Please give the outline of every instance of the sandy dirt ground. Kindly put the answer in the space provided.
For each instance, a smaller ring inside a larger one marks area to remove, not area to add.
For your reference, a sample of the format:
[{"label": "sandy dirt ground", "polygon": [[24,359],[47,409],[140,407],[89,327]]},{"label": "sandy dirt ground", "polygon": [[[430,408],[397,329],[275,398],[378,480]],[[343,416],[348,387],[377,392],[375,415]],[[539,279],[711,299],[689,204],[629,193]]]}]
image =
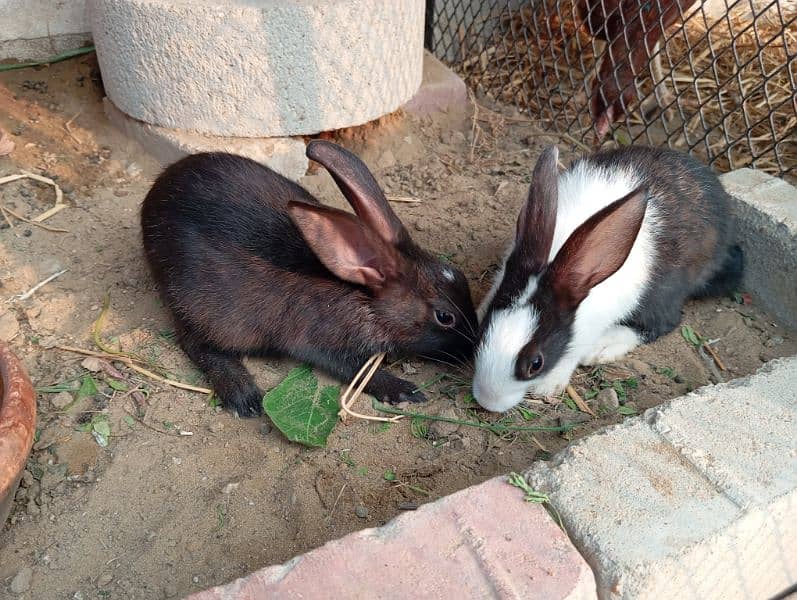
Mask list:
[{"label": "sandy dirt ground", "polygon": [[[426,413],[527,426],[577,423],[570,433],[503,434],[457,424],[339,424],[325,449],[308,449],[289,442],[264,419],[239,420],[211,404],[206,396],[161,384],[118,363],[94,373],[99,365],[55,346],[67,345],[96,350],[91,332],[108,292],[111,300],[101,337],[110,346],[142,355],[175,379],[202,386],[203,378],[173,343],[171,327],[142,260],[138,208],[159,168],[141,149],[111,128],[101,111],[102,90],[92,55],[44,68],[0,74],[0,128],[9,133],[17,148],[0,160],[0,177],[26,170],[57,179],[69,206],[45,222],[54,232],[14,218],[0,219],[0,338],[9,340],[39,389],[38,437],[11,516],[0,532],[0,598],[172,598],[230,580],[361,528],[382,525],[401,511],[545,458],[576,438],[703,385],[752,373],[768,359],[797,352],[795,334],[780,327],[757,307],[754,289],[747,304],[730,298],[690,303],[683,322],[710,340],[728,371],[721,371],[676,332],[598,372],[581,369],[573,383],[599,416],[593,419],[562,401],[529,400],[526,407],[498,418],[467,403],[469,372],[411,359],[396,362],[390,369],[427,387]],[[513,112],[480,109],[475,114],[447,114],[420,119],[398,114],[338,137],[365,158],[390,196],[418,199],[417,203],[395,202],[395,208],[417,241],[464,269],[477,301],[485,293],[525,195],[533,162],[546,139]],[[28,219],[53,205],[53,188],[23,179],[0,187],[0,204]],[[289,361],[250,361],[250,365],[264,389],[275,386],[294,365]],[[309,175],[302,183],[327,202],[345,205],[330,178],[323,172]],[[62,269],[64,273],[24,301],[5,302]],[[110,424],[108,447],[101,447],[90,431],[92,419]],[[98,389],[77,395],[74,390],[90,374]],[[142,390],[138,405],[129,389]]]}]

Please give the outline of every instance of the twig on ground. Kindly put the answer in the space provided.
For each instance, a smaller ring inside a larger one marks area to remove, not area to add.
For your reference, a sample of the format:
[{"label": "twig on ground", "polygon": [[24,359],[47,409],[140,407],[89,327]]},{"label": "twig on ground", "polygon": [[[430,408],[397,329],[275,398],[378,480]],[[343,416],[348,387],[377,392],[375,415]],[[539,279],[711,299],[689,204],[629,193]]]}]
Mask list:
[{"label": "twig on ground", "polygon": [[0,208],[4,213],[7,212],[15,218],[26,223],[36,226],[48,231],[55,232],[61,232],[68,233],[69,230],[49,226],[43,223],[38,222],[27,218],[23,216],[6,206],[2,206]]},{"label": "twig on ground", "polygon": [[716,352],[708,342],[704,340],[702,344],[706,350],[711,356],[721,371],[727,371],[726,367]]},{"label": "twig on ground", "polygon": [[147,423],[142,419],[125,408],[124,407],[124,411],[132,418],[139,423],[152,430],[161,434],[174,437],[179,437],[179,434],[173,434],[165,430],[158,428]]},{"label": "twig on ground", "polygon": [[393,202],[400,203],[421,204],[422,200],[410,197],[400,196],[387,196],[388,201]]},{"label": "twig on ground", "polygon": [[67,132],[77,143],[82,145],[82,140],[72,131],[70,126],[74,122],[77,117],[79,117],[82,111],[80,111],[76,114],[65,123],[65,128]]},{"label": "twig on ground", "polygon": [[594,417],[598,416],[594,412],[586,403],[571,384],[566,387],[566,392],[575,403],[581,412],[587,413]]},{"label": "twig on ground", "polygon": [[14,224],[13,223],[9,218],[7,213],[4,207],[0,206],[0,212],[2,215],[7,224],[8,224],[9,228],[13,229],[14,228]]},{"label": "twig on ground", "polygon": [[332,507],[331,508],[329,513],[326,518],[327,518],[327,520],[331,519],[331,518],[338,503],[342,495],[348,484],[349,483],[344,483],[335,500]]},{"label": "twig on ground", "polygon": [[51,208],[33,219],[34,222],[40,223],[68,206],[63,201],[63,193],[60,187],[55,181],[47,177],[24,171],[22,171],[18,174],[11,175],[0,178],[0,185],[22,179],[26,178],[50,185],[54,188],[56,196],[55,205]]},{"label": "twig on ground", "polygon": [[67,271],[67,269],[63,269],[55,273],[48,277],[31,288],[27,291],[21,294],[12,297],[6,302],[18,301],[22,301],[26,300],[32,296],[35,292],[61,275]]}]

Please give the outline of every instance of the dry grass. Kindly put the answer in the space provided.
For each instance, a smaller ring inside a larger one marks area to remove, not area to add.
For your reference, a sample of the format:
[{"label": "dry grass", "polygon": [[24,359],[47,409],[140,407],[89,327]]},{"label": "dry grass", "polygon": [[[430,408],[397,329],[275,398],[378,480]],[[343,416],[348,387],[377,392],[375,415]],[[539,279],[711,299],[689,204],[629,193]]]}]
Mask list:
[{"label": "dry grass", "polygon": [[[733,10],[718,22],[708,23],[700,9],[669,30],[661,54],[665,86],[678,98],[671,108],[676,117],[662,112],[648,119],[636,111],[625,121],[630,139],[671,145],[683,149],[691,148],[722,171],[749,165],[777,175],[797,166],[797,101],[790,81],[797,80],[797,3],[783,1],[751,15],[748,3],[738,3],[744,10]],[[460,71],[471,86],[500,102],[509,103],[581,140],[592,128],[587,95],[596,66],[596,43],[575,20],[572,0],[545,0],[475,22],[469,31],[459,30]],[[653,96],[653,81],[650,71],[638,77],[636,95],[640,102]],[[476,33],[489,21],[499,23],[491,38],[485,42]]]}]

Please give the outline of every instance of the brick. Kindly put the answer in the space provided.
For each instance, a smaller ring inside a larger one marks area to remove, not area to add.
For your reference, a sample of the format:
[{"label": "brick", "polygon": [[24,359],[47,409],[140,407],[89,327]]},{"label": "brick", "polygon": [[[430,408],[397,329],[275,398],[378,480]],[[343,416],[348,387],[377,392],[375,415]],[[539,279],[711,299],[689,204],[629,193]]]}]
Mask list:
[{"label": "brick", "polygon": [[191,596],[191,600],[286,598],[404,599],[409,598],[452,598],[583,599],[595,598],[595,584],[591,571],[563,533],[540,506],[524,502],[522,492],[506,483],[505,478],[496,478],[421,507],[415,512],[403,514],[382,527],[364,530],[334,541],[284,564],[266,568],[225,586],[219,586]]},{"label": "brick", "polygon": [[776,316],[782,323],[791,327],[797,327],[797,188],[782,180],[760,171],[744,168],[723,175],[719,178],[726,190],[734,200],[733,210],[737,225],[737,234],[745,255],[746,267],[744,283],[747,289],[754,294],[756,300]]},{"label": "brick", "polygon": [[110,99],[104,98],[105,112],[112,124],[140,144],[163,165],[168,165],[187,155],[200,152],[217,151],[229,152],[250,158],[273,169],[288,178],[296,181],[306,174],[309,162],[305,154],[305,144],[301,138],[240,138],[209,136],[183,131],[173,130],[148,124],[131,118],[119,110]]},{"label": "brick", "polygon": [[595,572],[600,599],[721,598],[769,598],[797,582],[797,446],[797,356],[771,362],[753,376],[717,386],[708,386],[571,445],[548,463],[536,463],[526,474],[532,486],[549,493],[572,539]]}]

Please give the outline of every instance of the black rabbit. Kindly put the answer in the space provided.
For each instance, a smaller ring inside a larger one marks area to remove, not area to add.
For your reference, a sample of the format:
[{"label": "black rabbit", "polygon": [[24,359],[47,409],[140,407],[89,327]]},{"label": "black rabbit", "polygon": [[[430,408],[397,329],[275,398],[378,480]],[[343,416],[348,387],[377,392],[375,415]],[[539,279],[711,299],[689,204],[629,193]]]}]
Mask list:
[{"label": "black rabbit", "polygon": [[[145,255],[164,301],[173,316],[180,346],[205,373],[226,407],[243,417],[260,414],[262,394],[242,362],[244,356],[286,355],[311,364],[344,381],[351,379],[364,361],[377,352],[410,353],[447,362],[471,357],[476,317],[466,279],[461,272],[415,245],[371,173],[355,155],[330,142],[315,140],[307,146],[307,156],[325,166],[353,208],[356,215],[321,204],[302,187],[255,161],[225,153],[205,153],[189,156],[168,167],[156,181],[143,202],[141,220]],[[379,369],[365,391],[386,402],[426,400],[416,386]]]}]

